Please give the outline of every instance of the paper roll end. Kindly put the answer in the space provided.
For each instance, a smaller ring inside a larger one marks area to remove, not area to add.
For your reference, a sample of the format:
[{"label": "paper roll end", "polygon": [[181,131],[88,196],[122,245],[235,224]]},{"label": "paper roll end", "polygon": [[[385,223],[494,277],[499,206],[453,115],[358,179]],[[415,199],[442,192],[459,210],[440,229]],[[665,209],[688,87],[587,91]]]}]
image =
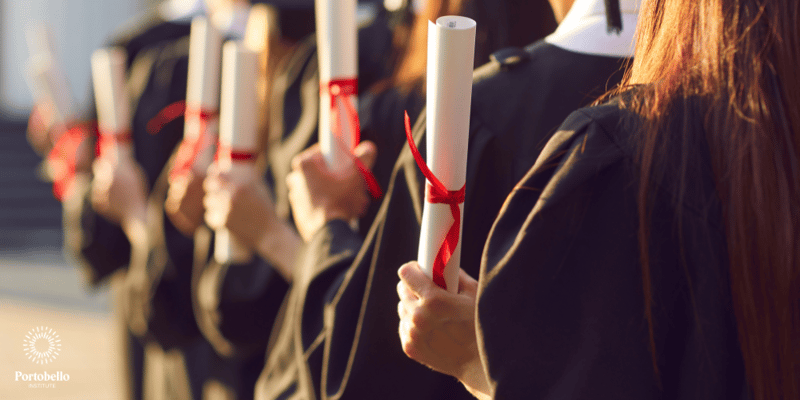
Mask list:
[{"label": "paper roll end", "polygon": [[459,16],[442,16],[436,20],[436,25],[443,28],[447,29],[458,30],[468,30],[476,28],[476,22],[472,19],[467,17]]}]

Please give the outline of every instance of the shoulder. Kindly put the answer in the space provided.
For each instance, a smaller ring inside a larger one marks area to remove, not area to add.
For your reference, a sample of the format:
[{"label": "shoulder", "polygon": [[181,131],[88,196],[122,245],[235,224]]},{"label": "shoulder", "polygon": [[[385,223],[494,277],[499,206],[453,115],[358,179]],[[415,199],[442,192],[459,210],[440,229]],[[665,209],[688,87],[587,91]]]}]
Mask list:
[{"label": "shoulder", "polygon": [[[570,114],[563,122],[546,147],[542,155],[553,152],[552,147],[558,147],[571,146],[578,142],[583,144],[580,149],[580,154],[587,155],[594,152],[615,150],[621,157],[632,158],[635,152],[635,144],[634,139],[641,126],[641,119],[639,115],[623,107],[616,98],[602,104],[578,109]],[[590,147],[586,147],[587,140],[598,145]]]},{"label": "shoulder", "polygon": [[[580,185],[596,186],[597,182],[593,178],[602,172],[612,168],[632,187],[639,187],[641,172],[640,150],[644,144],[644,137],[654,133],[645,131],[644,119],[636,113],[621,106],[618,98],[601,105],[577,110],[568,117],[549,141],[524,180],[544,188],[552,195],[548,200],[553,201]],[[650,173],[649,193],[666,201],[665,207],[674,210],[686,210],[690,213],[689,218],[697,217],[714,226],[720,226],[718,211],[719,203],[715,189],[715,179],[702,123],[702,109],[696,99],[689,99],[683,104],[679,104],[672,108],[671,115],[653,156],[654,168]]]},{"label": "shoulder", "polygon": [[135,57],[137,53],[143,49],[164,41],[172,41],[189,35],[190,31],[190,24],[185,21],[168,21],[155,8],[133,18],[126,23],[118,30],[112,36],[108,43],[114,46],[122,46],[126,48],[129,58]]},{"label": "shoulder", "polygon": [[534,164],[520,184],[524,187],[537,187],[542,189],[542,198],[552,202],[564,196],[577,187],[592,181],[592,178],[610,168],[620,168],[619,171],[629,175],[635,159],[635,152],[632,139],[638,130],[639,120],[638,116],[627,110],[620,107],[617,102],[613,101],[602,105],[579,109],[570,114],[547,143]]},{"label": "shoulder", "polygon": [[570,112],[591,103],[620,82],[625,59],[581,54],[564,50],[540,40],[524,49],[505,49],[492,54],[492,61],[476,70],[474,74],[472,101],[473,116],[479,121],[499,132],[518,132],[524,127],[524,132],[534,132],[536,144],[545,140]]},{"label": "shoulder", "polygon": [[490,56],[489,62],[476,69],[474,76],[474,83],[479,84],[483,82],[515,75],[528,74],[533,71],[551,71],[555,73],[567,74],[577,70],[596,70],[597,72],[591,75],[601,74],[607,77],[613,72],[621,68],[628,59],[615,57],[592,55],[569,51],[540,40],[524,48],[514,47],[505,48],[497,51]]}]

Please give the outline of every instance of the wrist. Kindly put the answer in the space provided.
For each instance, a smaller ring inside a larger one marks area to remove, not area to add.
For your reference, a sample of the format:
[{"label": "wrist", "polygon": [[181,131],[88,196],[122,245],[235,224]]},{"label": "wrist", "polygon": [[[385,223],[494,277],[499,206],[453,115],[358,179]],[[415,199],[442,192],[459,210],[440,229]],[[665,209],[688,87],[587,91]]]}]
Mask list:
[{"label": "wrist", "polygon": [[484,369],[480,357],[467,364],[458,378],[469,392],[479,399],[492,399],[491,391],[488,379]]},{"label": "wrist", "polygon": [[281,221],[270,225],[268,229],[263,232],[256,245],[256,250],[261,257],[272,265],[287,281],[291,282],[292,278],[292,272],[295,259],[297,253],[302,244],[302,240],[294,230],[286,223]]},{"label": "wrist", "polygon": [[120,219],[120,226],[133,247],[147,247],[147,235],[146,210],[144,209],[127,215],[123,215]]}]

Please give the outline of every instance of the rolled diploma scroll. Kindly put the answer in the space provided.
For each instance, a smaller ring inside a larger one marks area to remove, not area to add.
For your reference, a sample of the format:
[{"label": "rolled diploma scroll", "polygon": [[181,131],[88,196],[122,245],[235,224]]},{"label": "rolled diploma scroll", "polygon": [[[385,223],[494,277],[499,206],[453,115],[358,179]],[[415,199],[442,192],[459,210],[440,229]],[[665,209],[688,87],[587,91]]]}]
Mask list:
[{"label": "rolled diploma scroll", "polygon": [[[71,122],[75,117],[74,98],[61,63],[55,52],[50,31],[43,25],[38,25],[27,31],[29,49],[31,56],[28,67],[28,72],[31,88],[37,102],[47,102],[51,105],[53,112],[53,120],[48,122],[52,125],[58,125]],[[54,142],[59,137],[51,137]],[[52,132],[57,135],[63,132]]]},{"label": "rolled diploma scroll", "polygon": [[91,60],[93,84],[99,125],[101,135],[114,135],[115,146],[110,146],[101,150],[112,150],[112,154],[100,154],[104,157],[110,157],[117,160],[121,157],[133,157],[132,150],[130,145],[131,111],[130,98],[127,91],[126,82],[126,62],[127,56],[125,50],[121,46],[97,49],[92,55]]},{"label": "rolled diploma scroll", "polygon": [[[249,178],[254,172],[252,162],[232,160],[230,153],[223,149],[231,149],[235,152],[254,152],[257,145],[257,101],[256,82],[258,71],[258,53],[248,49],[240,42],[229,41],[223,46],[222,83],[221,89],[219,145],[221,149],[217,163],[222,171],[229,171],[233,179]],[[216,232],[215,243],[215,259],[221,263],[229,262],[242,263],[249,261],[252,256],[251,252],[231,235],[229,231],[223,229]]]},{"label": "rolled diploma scroll", "polygon": [[[219,108],[220,98],[220,65],[222,42],[222,34],[204,17],[195,17],[191,23],[186,106],[188,110],[199,110],[216,112]],[[200,139],[203,122],[197,115],[187,116],[185,121],[183,141],[193,143]],[[213,161],[214,146],[206,146],[192,163],[204,171]],[[213,143],[217,141],[218,126],[216,118],[212,117],[205,126],[208,143]]]},{"label": "rolled diploma scroll", "polygon": [[[476,23],[469,18],[454,16],[445,16],[438,19],[435,25],[429,21],[428,38],[427,84],[427,116],[426,126],[427,164],[432,172],[448,190],[457,191],[465,184],[474,56]],[[454,221],[449,204],[432,204],[427,201],[430,188],[426,184],[426,199],[422,215],[418,262],[425,273],[431,278],[434,260]],[[458,244],[445,268],[444,276],[448,291],[457,293],[460,262],[461,232],[460,228]],[[460,208],[463,218],[463,203]]]},{"label": "rolled diploma scroll", "polygon": [[[316,0],[315,4],[320,84],[325,85],[332,80],[347,79],[357,79],[358,74],[357,65],[357,45],[356,0]],[[352,150],[353,129],[348,118],[344,105],[337,101],[338,112],[341,117],[341,136],[345,146],[341,145],[335,137],[332,128],[334,123],[331,110],[331,95],[321,92],[320,101],[319,137],[320,147],[329,167],[333,171],[338,171],[352,164],[352,156],[346,152]],[[356,110],[358,106],[357,96],[353,94],[350,98],[351,106]]]}]

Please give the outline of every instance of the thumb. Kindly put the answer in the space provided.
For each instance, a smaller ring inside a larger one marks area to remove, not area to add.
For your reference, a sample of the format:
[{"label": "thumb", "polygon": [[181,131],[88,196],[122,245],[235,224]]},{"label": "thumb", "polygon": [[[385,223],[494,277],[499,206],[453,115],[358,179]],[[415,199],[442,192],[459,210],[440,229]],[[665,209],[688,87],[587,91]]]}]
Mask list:
[{"label": "thumb", "polygon": [[298,170],[302,169],[303,163],[306,163],[311,159],[320,155],[321,155],[321,149],[319,143],[317,143],[302,151],[293,157],[291,163],[293,170]]},{"label": "thumb", "polygon": [[398,274],[402,280],[414,294],[421,298],[425,298],[430,290],[435,286],[432,280],[424,274],[419,265],[416,261],[412,261],[405,264],[398,269]]},{"label": "thumb", "polygon": [[375,163],[377,156],[377,148],[373,142],[369,141],[363,141],[356,146],[354,150],[354,154],[367,168],[372,169]]}]

